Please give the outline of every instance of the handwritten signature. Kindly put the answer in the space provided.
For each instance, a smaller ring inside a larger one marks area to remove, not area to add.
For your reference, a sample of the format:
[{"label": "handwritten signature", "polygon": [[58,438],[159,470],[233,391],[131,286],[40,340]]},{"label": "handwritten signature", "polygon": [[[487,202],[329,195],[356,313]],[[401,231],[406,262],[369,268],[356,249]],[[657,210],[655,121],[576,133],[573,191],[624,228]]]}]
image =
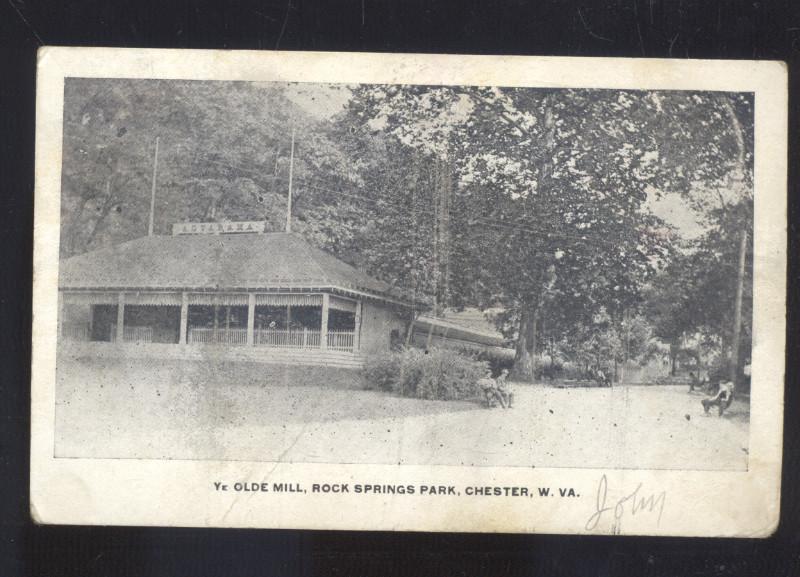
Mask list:
[{"label": "handwritten signature", "polygon": [[606,512],[613,512],[612,534],[620,534],[623,518],[627,511],[631,517],[643,513],[657,513],[656,524],[660,523],[666,500],[666,491],[647,495],[641,495],[642,483],[637,486],[635,490],[617,501],[613,506],[606,506],[608,489],[608,482],[605,474],[600,479],[597,494],[595,511],[587,521],[585,527],[586,531],[592,531],[597,527]]}]

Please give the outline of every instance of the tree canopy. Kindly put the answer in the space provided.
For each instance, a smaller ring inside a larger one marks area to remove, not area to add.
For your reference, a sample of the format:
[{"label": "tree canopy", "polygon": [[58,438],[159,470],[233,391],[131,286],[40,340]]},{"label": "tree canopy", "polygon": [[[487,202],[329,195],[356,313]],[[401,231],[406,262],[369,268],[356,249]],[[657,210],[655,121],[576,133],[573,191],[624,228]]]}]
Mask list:
[{"label": "tree canopy", "polygon": [[[155,230],[165,235],[173,222],[195,220],[265,220],[269,231],[284,229],[291,135],[296,134],[293,173],[294,228],[313,243],[432,304],[434,313],[466,307],[499,310],[496,323],[516,349],[515,372],[519,378],[532,379],[542,323],[571,353],[624,360],[644,353],[648,340],[657,339],[677,350],[689,336],[729,348],[741,233],[752,229],[753,137],[753,95],[703,92],[441,86],[351,86],[307,88],[310,93],[340,91],[341,111],[321,116],[296,98],[296,86],[274,83],[69,79],[65,87],[61,255],[68,256],[146,234],[156,136],[160,145],[156,189]],[[654,203],[665,196],[679,196],[703,230],[697,238],[682,238],[682,230],[655,212]],[[743,294],[743,343],[750,340],[751,290]],[[745,285],[750,286],[753,262],[747,256]]]}]

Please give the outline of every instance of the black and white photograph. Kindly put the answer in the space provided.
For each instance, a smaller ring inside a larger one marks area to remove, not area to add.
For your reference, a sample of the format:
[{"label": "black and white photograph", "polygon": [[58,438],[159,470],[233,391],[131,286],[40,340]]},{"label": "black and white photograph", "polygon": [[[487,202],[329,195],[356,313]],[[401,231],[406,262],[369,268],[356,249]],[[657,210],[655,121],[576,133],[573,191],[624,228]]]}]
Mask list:
[{"label": "black and white photograph", "polygon": [[[38,180],[47,192],[38,230],[51,321],[42,320],[43,364],[33,366],[51,383],[33,406],[43,425],[34,436],[34,453],[71,472],[63,495],[80,494],[92,518],[120,520],[97,502],[98,484],[143,495],[185,474],[197,478],[189,493],[198,504],[189,523],[252,526],[254,496],[228,503],[223,491],[260,491],[264,526],[350,527],[333,513],[337,493],[367,492],[384,511],[378,527],[537,531],[519,505],[540,510],[558,531],[704,534],[768,533],[776,517],[781,422],[782,298],[763,287],[779,288],[786,214],[776,197],[781,173],[768,171],[782,145],[762,107],[772,68],[756,68],[749,85],[713,68],[680,81],[669,68],[653,83],[616,80],[633,65],[608,60],[605,75],[582,80],[593,64],[577,63],[571,80],[522,80],[507,71],[470,82],[469,65],[447,69],[456,59],[419,58],[400,76],[360,73],[358,62],[306,55],[309,72],[293,76],[269,68],[252,74],[230,74],[262,60],[219,70],[198,54],[197,73],[157,66],[118,76],[84,66],[52,85],[59,96],[43,101],[42,139],[59,147]],[[695,507],[716,486],[709,508],[746,477],[740,509],[706,516],[708,524],[684,525],[681,499]],[[456,500],[431,521],[416,510],[433,494]],[[288,493],[308,494],[302,518],[293,512]],[[570,63],[514,61],[552,71]],[[319,73],[321,62],[341,66],[342,75]],[[151,522],[140,504],[133,522]],[[567,517],[555,522],[555,507],[571,509]],[[667,495],[676,486],[688,486],[685,496]],[[187,522],[178,512],[158,517]],[[268,499],[284,499],[276,514]]]},{"label": "black and white photograph", "polygon": [[59,278],[60,316],[56,393],[55,457],[156,458],[433,465],[747,470],[752,328],[753,94],[724,92],[563,89],[69,78],[65,81]]}]

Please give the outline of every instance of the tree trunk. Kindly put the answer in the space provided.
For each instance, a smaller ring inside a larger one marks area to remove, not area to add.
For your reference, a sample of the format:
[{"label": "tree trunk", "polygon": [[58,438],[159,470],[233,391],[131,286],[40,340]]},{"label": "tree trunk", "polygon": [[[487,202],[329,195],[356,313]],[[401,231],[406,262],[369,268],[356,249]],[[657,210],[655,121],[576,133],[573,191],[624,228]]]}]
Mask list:
[{"label": "tree trunk", "polygon": [[109,214],[113,204],[112,199],[113,196],[110,187],[110,178],[106,180],[105,189],[105,195],[102,206],[99,212],[99,215],[94,222],[91,230],[84,243],[84,248],[89,249],[95,238],[99,230],[101,224]]},{"label": "tree trunk", "polygon": [[671,367],[670,372],[671,376],[675,376],[677,371],[677,364],[678,346],[671,342],[670,347],[670,357]]},{"label": "tree trunk", "polygon": [[533,311],[531,317],[530,353],[531,355],[531,375],[534,380],[536,376],[537,354],[538,321],[539,317],[539,307],[537,306]]},{"label": "tree trunk", "polygon": [[528,339],[530,330],[531,319],[530,310],[526,307],[522,308],[513,367],[511,373],[512,379],[522,381],[528,382],[532,380],[532,363],[529,351]]},{"label": "tree trunk", "polygon": [[533,382],[535,374],[537,339],[537,326],[539,314],[539,306],[534,307],[525,307],[522,309],[515,354],[514,364],[511,373],[513,379],[525,382]]},{"label": "tree trunk", "polygon": [[630,336],[630,320],[628,312],[624,310],[623,315],[623,358],[619,378],[619,382],[625,382],[625,374],[629,360]]},{"label": "tree trunk", "polygon": [[406,328],[405,343],[405,347],[411,346],[413,334],[414,325],[417,315],[416,311],[412,312],[410,320]]}]

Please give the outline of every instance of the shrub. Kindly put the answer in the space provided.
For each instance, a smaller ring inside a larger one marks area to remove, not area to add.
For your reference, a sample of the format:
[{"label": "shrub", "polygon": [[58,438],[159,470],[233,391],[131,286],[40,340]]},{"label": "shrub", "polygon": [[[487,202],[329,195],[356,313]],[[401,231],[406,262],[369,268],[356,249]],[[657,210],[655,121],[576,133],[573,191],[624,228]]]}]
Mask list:
[{"label": "shrub", "polygon": [[491,350],[480,350],[482,351],[470,352],[466,352],[470,357],[480,361],[486,361],[493,375],[499,375],[504,368],[505,370],[512,371],[514,364],[514,356],[503,355]]},{"label": "shrub", "polygon": [[390,392],[404,396],[426,399],[449,400],[458,400],[476,397],[479,393],[478,380],[483,377],[488,369],[488,364],[484,361],[479,361],[452,350],[433,348],[427,351],[413,348],[404,348],[398,351],[385,353],[371,357],[365,362],[364,375],[368,388]]},{"label": "shrub", "polygon": [[369,390],[394,391],[396,376],[400,370],[401,363],[399,354],[395,352],[387,352],[369,356],[366,360],[363,371],[365,383],[365,388]]},{"label": "shrub", "polygon": [[552,361],[546,360],[536,365],[535,375],[537,379],[545,379],[554,380],[563,378],[565,371],[564,364],[559,360]]}]

